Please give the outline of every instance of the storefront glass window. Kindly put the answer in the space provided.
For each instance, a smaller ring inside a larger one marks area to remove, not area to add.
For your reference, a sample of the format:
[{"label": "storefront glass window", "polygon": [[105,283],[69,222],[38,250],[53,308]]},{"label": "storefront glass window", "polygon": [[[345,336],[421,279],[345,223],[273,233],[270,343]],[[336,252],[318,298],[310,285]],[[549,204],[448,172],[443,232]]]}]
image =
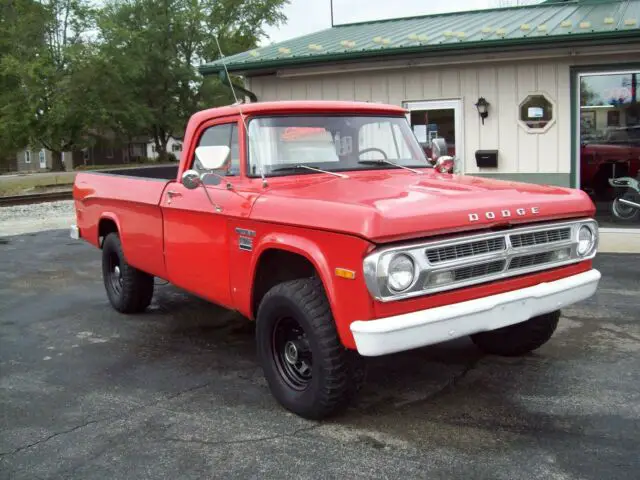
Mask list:
[{"label": "storefront glass window", "polygon": [[640,70],[636,72],[580,75],[580,116],[579,123],[580,145],[579,153],[580,187],[592,197],[597,207],[597,218],[602,227],[618,227],[623,226],[640,228],[640,171],[640,111],[638,85]]},{"label": "storefront glass window", "polygon": [[455,111],[452,107],[442,109],[412,110],[410,118],[413,131],[428,157],[431,158],[431,143],[434,138],[444,138],[447,144],[448,149],[447,154],[455,157],[456,148],[455,125]]}]

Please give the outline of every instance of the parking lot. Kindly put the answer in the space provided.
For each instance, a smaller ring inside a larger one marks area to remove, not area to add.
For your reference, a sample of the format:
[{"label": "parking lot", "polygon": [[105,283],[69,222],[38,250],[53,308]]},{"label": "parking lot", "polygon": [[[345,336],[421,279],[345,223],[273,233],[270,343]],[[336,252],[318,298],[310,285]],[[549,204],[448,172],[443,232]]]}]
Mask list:
[{"label": "parking lot", "polygon": [[157,287],[155,301],[147,314],[126,317],[110,309],[102,286],[99,252],[86,244],[68,239],[66,231],[57,230],[0,238],[0,477],[10,479],[94,478],[98,479],[189,478],[523,478],[568,479],[638,478],[640,435],[640,257],[603,254],[595,262],[604,275],[600,290],[594,298],[566,310],[558,331],[550,343],[528,357],[508,359],[481,355],[466,339],[369,361],[368,381],[357,403],[342,416],[325,422],[309,422],[286,412],[272,398],[256,362],[252,323],[166,285]]}]

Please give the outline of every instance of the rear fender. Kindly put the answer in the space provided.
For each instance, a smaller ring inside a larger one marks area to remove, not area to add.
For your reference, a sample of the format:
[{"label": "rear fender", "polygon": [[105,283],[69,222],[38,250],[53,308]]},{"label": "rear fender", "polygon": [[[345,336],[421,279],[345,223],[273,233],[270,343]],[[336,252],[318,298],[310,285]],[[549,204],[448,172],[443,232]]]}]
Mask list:
[{"label": "rear fender", "polygon": [[[99,232],[99,227],[100,223],[104,220],[109,220],[114,222],[116,226],[118,234],[121,235],[122,230],[120,222],[116,214],[112,212],[103,212],[96,227],[95,237],[97,246],[102,247],[100,243]],[[124,244],[123,247],[124,249]]]}]

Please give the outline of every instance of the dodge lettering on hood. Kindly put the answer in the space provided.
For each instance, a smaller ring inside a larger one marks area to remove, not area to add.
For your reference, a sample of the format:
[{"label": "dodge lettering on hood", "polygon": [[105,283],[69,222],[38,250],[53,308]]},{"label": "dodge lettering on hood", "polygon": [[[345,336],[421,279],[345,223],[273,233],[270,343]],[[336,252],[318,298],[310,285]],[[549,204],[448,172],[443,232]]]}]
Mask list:
[{"label": "dodge lettering on hood", "polygon": [[152,301],[155,276],[256,321],[257,354],[272,393],[284,407],[306,418],[323,418],[345,408],[362,380],[363,357],[386,355],[467,336],[483,351],[500,355],[521,355],[538,348],[551,339],[563,308],[594,294],[601,274],[591,266],[599,242],[593,202],[581,190],[501,181],[451,173],[457,162],[442,149],[446,142],[436,138],[429,159],[411,131],[403,108],[371,103],[306,101],[239,104],[197,112],[188,122],[180,164],[77,174],[74,189],[77,222],[70,233],[101,249],[104,284],[111,306],[126,315],[144,311]]}]

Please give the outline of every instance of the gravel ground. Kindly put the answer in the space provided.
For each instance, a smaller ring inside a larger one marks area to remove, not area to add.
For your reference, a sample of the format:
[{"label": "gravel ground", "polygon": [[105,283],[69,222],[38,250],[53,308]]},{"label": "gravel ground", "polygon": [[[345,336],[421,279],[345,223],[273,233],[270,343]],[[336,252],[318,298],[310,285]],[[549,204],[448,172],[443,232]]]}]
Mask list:
[{"label": "gravel ground", "polygon": [[46,230],[59,229],[67,228],[75,219],[75,213],[72,199],[54,202],[14,206],[4,207],[0,208],[0,236],[6,236],[23,234]]}]

